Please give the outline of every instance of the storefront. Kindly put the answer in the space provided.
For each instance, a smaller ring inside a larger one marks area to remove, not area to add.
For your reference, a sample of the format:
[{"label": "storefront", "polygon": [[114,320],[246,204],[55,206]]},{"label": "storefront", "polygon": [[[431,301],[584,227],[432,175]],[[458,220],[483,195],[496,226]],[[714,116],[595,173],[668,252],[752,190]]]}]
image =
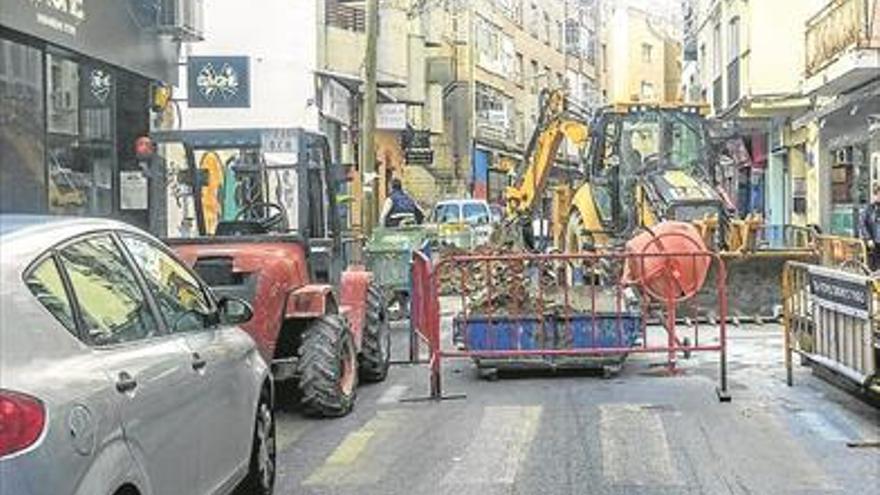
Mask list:
[{"label": "storefront", "polygon": [[[150,131],[151,86],[158,81],[174,82],[179,43],[170,36],[160,36],[155,28],[159,2],[127,0],[100,2],[96,0],[74,0],[63,2],[16,0],[5,2],[0,15],[0,212],[40,213],[121,217],[142,225],[146,224],[146,210],[126,210],[120,202],[120,172],[137,168],[133,147],[136,138]],[[16,8],[4,8],[10,4],[17,4]]]}]

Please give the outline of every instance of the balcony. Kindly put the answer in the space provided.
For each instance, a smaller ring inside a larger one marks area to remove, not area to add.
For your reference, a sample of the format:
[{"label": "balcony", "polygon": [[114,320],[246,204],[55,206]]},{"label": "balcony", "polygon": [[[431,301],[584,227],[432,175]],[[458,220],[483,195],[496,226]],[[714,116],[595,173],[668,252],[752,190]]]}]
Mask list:
[{"label": "balcony", "polygon": [[713,88],[712,95],[713,113],[717,115],[724,109],[723,90],[723,86],[722,77],[720,76],[715,79],[713,84]]},{"label": "balcony", "polygon": [[880,69],[880,0],[832,0],[806,23],[806,74],[805,91],[822,95],[832,95],[852,89],[870,80]]},{"label": "balcony", "polygon": [[740,99],[740,58],[738,57],[731,62],[730,62],[727,68],[727,101],[728,107],[732,106]]}]

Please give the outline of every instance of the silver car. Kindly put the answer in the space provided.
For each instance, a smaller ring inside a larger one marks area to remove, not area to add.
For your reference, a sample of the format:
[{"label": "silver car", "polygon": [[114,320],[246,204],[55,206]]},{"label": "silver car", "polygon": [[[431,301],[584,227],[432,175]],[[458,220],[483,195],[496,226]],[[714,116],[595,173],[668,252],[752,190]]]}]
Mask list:
[{"label": "silver car", "polygon": [[156,239],[126,224],[102,220],[0,215],[0,488],[1,495],[71,494],[94,495],[179,495],[229,493],[244,483],[248,493],[271,494],[275,477],[275,440],[271,382],[267,367],[250,337],[236,326],[251,318],[251,307],[237,299],[216,299],[204,283]]}]

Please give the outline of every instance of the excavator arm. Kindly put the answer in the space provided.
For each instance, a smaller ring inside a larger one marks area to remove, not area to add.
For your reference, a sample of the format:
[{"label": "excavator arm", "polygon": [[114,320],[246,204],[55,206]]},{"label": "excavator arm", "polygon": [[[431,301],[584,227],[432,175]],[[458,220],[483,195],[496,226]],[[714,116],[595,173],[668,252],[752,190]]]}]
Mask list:
[{"label": "excavator arm", "polygon": [[564,91],[556,90],[549,93],[544,99],[545,103],[541,111],[541,115],[525,157],[526,168],[514,185],[508,187],[505,192],[508,219],[521,218],[530,215],[537,201],[542,195],[545,188],[560,145],[564,138],[578,147],[584,146],[589,138],[589,127],[584,121],[568,112]]}]

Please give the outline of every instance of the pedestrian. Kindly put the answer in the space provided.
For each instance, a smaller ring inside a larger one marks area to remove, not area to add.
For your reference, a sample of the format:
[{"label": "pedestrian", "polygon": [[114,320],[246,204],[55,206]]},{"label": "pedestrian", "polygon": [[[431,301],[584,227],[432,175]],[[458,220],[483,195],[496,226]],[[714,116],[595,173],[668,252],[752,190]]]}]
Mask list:
[{"label": "pedestrian", "polygon": [[871,272],[880,270],[880,184],[876,184],[873,189],[873,193],[872,202],[865,209],[862,216],[860,224],[862,237],[866,244],[868,252],[868,261]]},{"label": "pedestrian", "polygon": [[402,184],[399,178],[393,178],[391,182],[391,192],[384,204],[381,216],[381,224],[387,227],[396,227],[400,225],[402,221],[412,216],[417,224],[423,223],[425,215],[423,211],[416,202],[407,193],[403,191]]}]

